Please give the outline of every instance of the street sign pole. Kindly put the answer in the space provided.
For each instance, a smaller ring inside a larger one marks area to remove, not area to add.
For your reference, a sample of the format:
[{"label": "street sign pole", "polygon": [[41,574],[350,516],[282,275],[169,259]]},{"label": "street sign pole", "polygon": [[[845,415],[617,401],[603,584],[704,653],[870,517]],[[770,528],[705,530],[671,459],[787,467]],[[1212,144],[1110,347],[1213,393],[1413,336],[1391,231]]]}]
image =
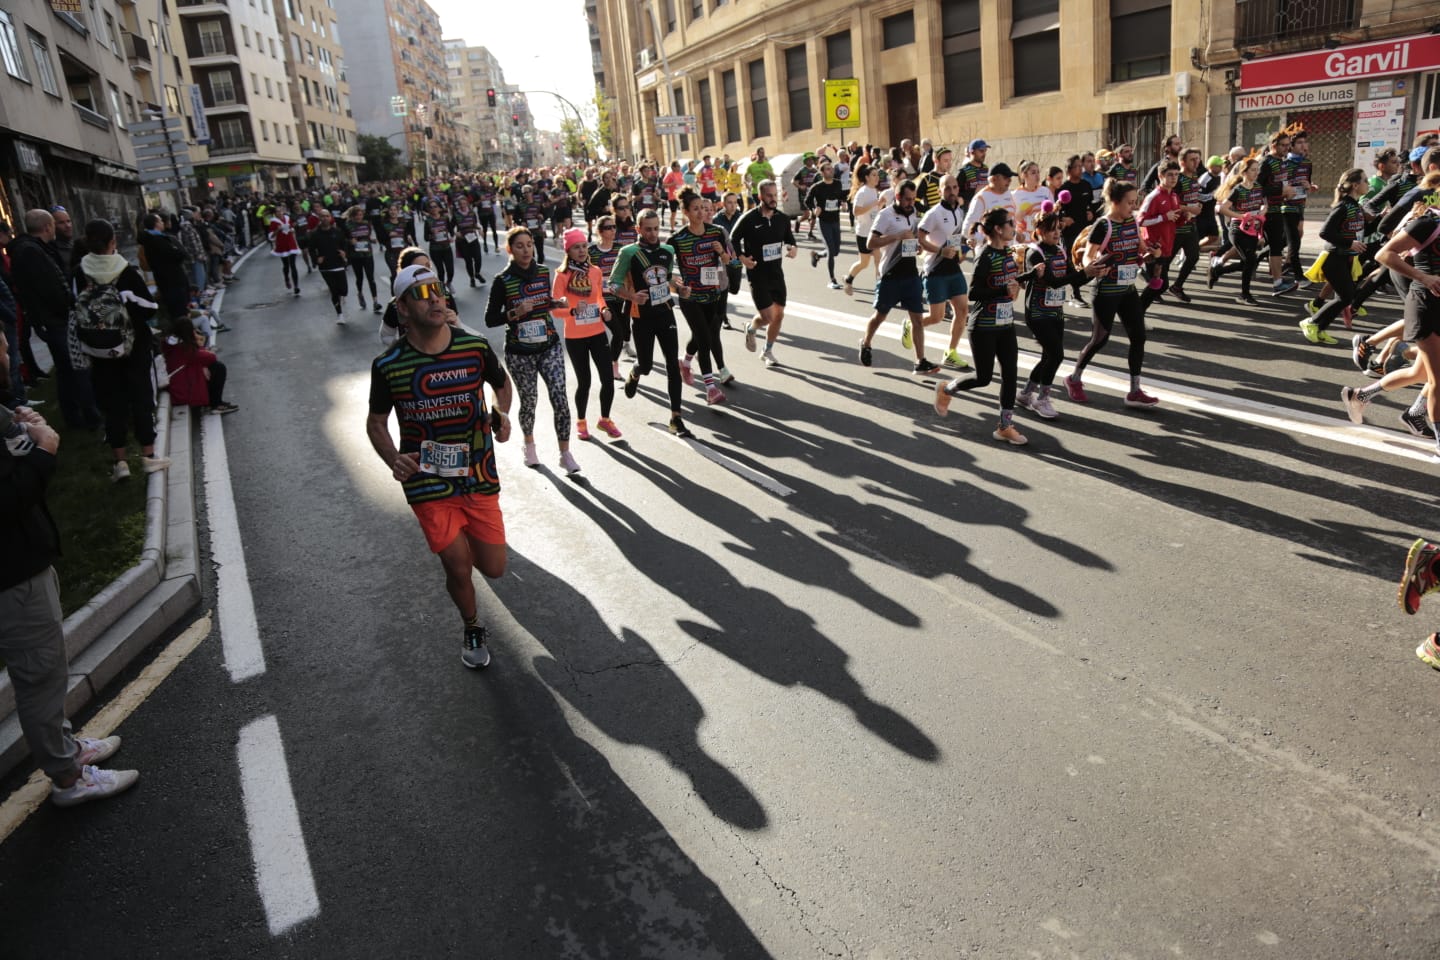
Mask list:
[{"label": "street sign pole", "polygon": [[175,181],[176,215],[185,207],[184,190],[184,182],[174,150],[166,120],[166,95],[164,83],[165,56],[164,43],[165,32],[168,28],[164,3],[160,0],[156,0],[156,22],[158,26],[157,34],[153,39],[161,48],[152,52],[153,61],[156,65],[156,79],[158,90],[159,117],[167,146],[170,150]]}]

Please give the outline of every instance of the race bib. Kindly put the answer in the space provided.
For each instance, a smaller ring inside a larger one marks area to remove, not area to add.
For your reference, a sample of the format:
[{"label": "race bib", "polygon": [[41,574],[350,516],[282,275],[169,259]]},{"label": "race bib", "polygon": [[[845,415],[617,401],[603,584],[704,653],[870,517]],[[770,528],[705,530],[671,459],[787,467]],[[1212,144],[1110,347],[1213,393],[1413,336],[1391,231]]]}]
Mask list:
[{"label": "race bib", "polygon": [[353,244],[354,252],[358,254],[365,254],[370,252],[370,245],[369,241],[355,241]]},{"label": "race bib", "polygon": [[449,242],[450,238],[448,232],[444,231],[435,231],[433,234],[432,243],[441,244]]},{"label": "race bib", "polygon": [[825,212],[837,212],[839,209],[839,200],[830,199],[825,201]]},{"label": "race bib", "polygon": [[1295,187],[1294,199],[1306,199],[1307,195],[1307,191],[1304,187],[1297,184]]},{"label": "race bib", "polygon": [[906,238],[901,240],[900,252],[902,257],[916,257],[918,250],[918,240],[914,238]]},{"label": "race bib", "polygon": [[1121,283],[1127,284],[1134,283],[1138,275],[1138,265],[1134,264],[1122,264],[1117,266],[1117,280]]},{"label": "race bib", "polygon": [[648,305],[653,306],[661,305],[666,303],[670,300],[671,292],[669,285],[666,283],[650,285],[648,289],[649,301]]},{"label": "race bib", "polygon": [[464,233],[464,238],[467,243],[472,244],[476,243],[479,239],[479,234],[475,232],[470,232],[465,234]]},{"label": "race bib", "polygon": [[517,332],[517,338],[519,342],[529,344],[547,343],[548,339],[547,323],[542,319],[521,321],[518,325]]},{"label": "race bib", "polygon": [[783,251],[783,243],[770,243],[763,245],[762,251],[762,258],[766,261],[773,261],[778,260],[782,257]]},{"label": "race bib", "polygon": [[963,232],[956,231],[949,236],[946,242],[946,246],[955,249],[962,249],[965,245],[965,238]]},{"label": "race bib", "polygon": [[600,322],[601,318],[601,313],[600,309],[596,304],[590,303],[583,303],[576,306],[574,319],[577,326],[582,326]]},{"label": "race bib", "polygon": [[390,240],[390,246],[394,249],[400,249],[405,246],[405,242],[404,238],[397,237]]},{"label": "race bib", "polygon": [[1008,301],[996,303],[994,316],[997,323],[1013,323],[1013,303]]},{"label": "race bib", "polygon": [[1065,299],[1065,288],[1049,288],[1044,291],[1043,306],[1049,308],[1053,308],[1064,307]]},{"label": "race bib", "polygon": [[471,472],[471,449],[468,443],[447,444],[429,440],[421,442],[419,466],[420,472],[436,476],[456,478],[469,476]]},{"label": "race bib", "polygon": [[719,276],[719,268],[714,266],[701,267],[700,274],[700,285],[704,287],[718,287],[720,283]]},{"label": "race bib", "polygon": [[531,218],[526,220],[527,227],[531,229],[537,229],[540,225],[540,220]]}]

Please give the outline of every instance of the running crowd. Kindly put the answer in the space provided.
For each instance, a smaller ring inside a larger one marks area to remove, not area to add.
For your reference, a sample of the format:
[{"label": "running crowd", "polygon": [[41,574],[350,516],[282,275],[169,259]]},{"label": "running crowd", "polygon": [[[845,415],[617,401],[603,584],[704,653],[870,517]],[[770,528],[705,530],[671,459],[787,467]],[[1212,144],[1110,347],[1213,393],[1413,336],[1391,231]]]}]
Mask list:
[{"label": "running crowd", "polygon": [[[749,286],[743,346],[773,368],[787,303],[785,264],[818,227],[824,248],[808,254],[812,270],[825,260],[831,288],[852,297],[865,271],[874,270],[870,319],[857,348],[859,364],[872,365],[874,336],[893,310],[901,310],[901,346],[914,352],[913,374],[937,380],[932,406],[943,417],[953,397],[1000,380],[995,440],[1021,447],[1016,406],[1052,421],[1057,398],[1087,404],[1084,373],[1119,321],[1128,339],[1129,408],[1157,407],[1142,385],[1147,310],[1168,298],[1188,304],[1187,284],[1201,266],[1209,288],[1238,273],[1237,303],[1255,306],[1254,275],[1264,260],[1275,301],[1310,281],[1316,294],[1296,304],[1300,334],[1311,344],[1335,344],[1332,323],[1364,315],[1366,301],[1388,284],[1403,300],[1403,319],[1350,343],[1353,360],[1374,382],[1341,390],[1341,403],[1355,422],[1380,392],[1421,387],[1400,421],[1410,432],[1435,439],[1440,343],[1440,151],[1433,136],[1375,157],[1375,172],[1347,169],[1332,186],[1314,184],[1304,131],[1286,129],[1260,149],[1207,158],[1172,135],[1158,160],[1141,170],[1131,146],[1072,155],[1060,165],[989,163],[989,143],[974,139],[959,164],[951,148],[907,141],[894,148],[827,145],[778,175],[763,149],[739,163],[723,158],[456,176],[448,180],[392,182],[225,202],[169,222],[152,212],[139,224],[142,255],[153,285],[117,254],[115,230],[105,220],[86,223],[82,245],[66,254],[56,241],[74,231],[62,208],[27,212],[23,238],[0,231],[14,270],[0,279],[0,310],[9,344],[0,344],[6,464],[0,496],[19,505],[19,526],[5,532],[35,545],[0,586],[0,656],[10,663],[27,736],[60,804],[77,803],[125,790],[137,774],[96,768],[120,742],[73,739],[63,717],[63,644],[54,610],[53,531],[42,498],[59,438],[23,399],[25,379],[42,375],[26,347],[24,316],[51,347],[67,424],[104,428],[123,480],[126,428],[140,441],[146,471],[169,465],[154,455],[151,322],[162,321],[170,374],[192,371],[191,402],[224,413],[224,368],[205,347],[216,327],[209,300],[229,280],[234,254],[265,236],[290,296],[299,297],[304,276],[320,272],[338,325],[348,323],[351,278],[358,309],[379,316],[382,351],[373,361],[366,434],[410,503],[463,622],[462,664],[481,669],[491,660],[470,574],[501,577],[507,560],[494,443],[508,441],[515,394],[526,466],[539,467],[535,433],[539,386],[548,393],[561,468],[580,472],[569,441],[590,439],[590,393],[598,389],[595,431],[616,439],[615,382],[632,399],[661,354],[672,435],[690,437],[683,415],[684,386],[699,386],[707,404],[725,403],[734,382],[722,343],[731,298]],[[1421,539],[1407,554],[1398,600],[1408,614],[1440,583],[1440,546]],[[472,288],[489,285],[484,326],[504,329],[504,363],[485,337],[462,327],[453,290],[458,259]],[[1333,190],[1319,257],[1306,269],[1301,259],[1306,203]],[[1066,307],[1090,310],[1091,334],[1059,386]],[[1040,347],[1040,358],[1020,383],[1017,312]],[[927,358],[925,330],[950,319],[949,338],[937,364]],[[844,223],[851,228],[856,259],[837,276]],[[488,280],[480,266],[491,249],[509,255],[504,269]],[[1440,670],[1440,647],[1433,632],[1416,655]],[[380,295],[376,258],[384,258],[390,289]],[[555,269],[547,266],[546,240],[559,249]],[[687,321],[683,351],[676,311]]]}]

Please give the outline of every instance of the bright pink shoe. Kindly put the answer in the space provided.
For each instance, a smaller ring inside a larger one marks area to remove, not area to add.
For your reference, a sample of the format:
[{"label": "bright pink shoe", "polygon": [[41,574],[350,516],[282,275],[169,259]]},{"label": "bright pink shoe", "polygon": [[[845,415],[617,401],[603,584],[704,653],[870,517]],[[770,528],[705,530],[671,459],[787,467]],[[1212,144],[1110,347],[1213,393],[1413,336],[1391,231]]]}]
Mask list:
[{"label": "bright pink shoe", "polygon": [[622,434],[611,418],[601,418],[597,423],[597,429],[602,431],[613,439],[621,438]]},{"label": "bright pink shoe", "polygon": [[1068,396],[1071,401],[1079,403],[1088,403],[1088,397],[1080,381],[1073,378],[1073,376],[1067,376],[1063,381]]},{"label": "bright pink shoe", "polygon": [[1156,407],[1159,403],[1158,399],[1137,388],[1129,392],[1124,401],[1125,406],[1135,408],[1146,409]]},{"label": "bright pink shoe", "polygon": [[580,419],[576,421],[576,436],[578,440],[587,441],[591,438],[586,420]]},{"label": "bright pink shoe", "polygon": [[694,382],[694,375],[691,361],[689,357],[682,357],[680,361],[680,370],[683,383],[688,386],[693,386]]},{"label": "bright pink shoe", "polygon": [[707,404],[714,405],[726,402],[727,397],[723,390],[715,384],[710,384],[706,390],[706,396]]}]

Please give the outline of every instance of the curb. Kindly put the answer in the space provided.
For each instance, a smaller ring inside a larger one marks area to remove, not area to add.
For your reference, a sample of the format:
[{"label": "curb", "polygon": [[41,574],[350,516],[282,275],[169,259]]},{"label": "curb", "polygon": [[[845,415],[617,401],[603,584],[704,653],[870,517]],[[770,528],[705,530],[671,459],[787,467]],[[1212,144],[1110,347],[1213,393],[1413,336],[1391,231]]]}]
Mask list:
[{"label": "curb", "polygon": [[[64,713],[70,717],[80,710],[152,643],[194,609],[201,599],[198,537],[196,520],[194,443],[199,424],[190,407],[174,408],[168,391],[162,391],[157,408],[156,454],[172,458],[170,469],[146,476],[146,534],[139,561],[66,619],[63,626],[69,671]],[[8,774],[29,755],[14,707],[14,693],[8,673],[0,670],[0,777]],[[226,291],[222,287],[210,307],[218,315]],[[235,263],[237,268],[264,244],[252,248]]]}]

